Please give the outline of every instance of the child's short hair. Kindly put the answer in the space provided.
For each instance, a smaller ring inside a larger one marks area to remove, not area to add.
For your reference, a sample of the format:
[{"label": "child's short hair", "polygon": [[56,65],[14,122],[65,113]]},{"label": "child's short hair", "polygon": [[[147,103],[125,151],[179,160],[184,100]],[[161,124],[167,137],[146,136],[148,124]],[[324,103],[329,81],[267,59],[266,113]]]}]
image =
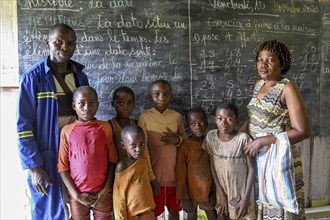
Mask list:
[{"label": "child's short hair", "polygon": [[96,97],[98,100],[98,96],[96,91],[93,87],[89,86],[81,86],[77,88],[76,88],[74,92],[73,93],[73,102],[76,99],[77,95],[85,92],[89,92],[93,93]]},{"label": "child's short hair", "polygon": [[121,132],[121,140],[124,141],[124,140],[128,134],[137,134],[143,137],[144,140],[145,135],[141,127],[137,125],[133,124],[131,124],[129,125],[124,126],[124,127]]},{"label": "child's short hair", "polygon": [[113,93],[113,97],[112,95],[113,100],[116,100],[118,98],[118,94],[122,92],[128,94],[130,94],[133,98],[135,101],[135,95],[134,91],[130,88],[126,86],[121,86],[117,88],[116,88]]},{"label": "child's short hair", "polygon": [[189,121],[189,115],[193,113],[202,113],[206,121],[207,121],[207,117],[206,113],[203,108],[199,107],[197,107],[189,109],[185,116],[187,124]]},{"label": "child's short hair", "polygon": [[222,110],[220,109],[231,110],[235,115],[237,119],[238,117],[238,108],[232,103],[223,103],[219,105],[216,110],[216,115],[218,112],[218,111]]},{"label": "child's short hair", "polygon": [[160,80],[153,81],[151,85],[149,90],[151,91],[151,90],[154,85],[161,84],[167,85],[170,89],[171,93],[172,92],[172,88],[171,84],[167,81],[163,79],[158,79]]}]

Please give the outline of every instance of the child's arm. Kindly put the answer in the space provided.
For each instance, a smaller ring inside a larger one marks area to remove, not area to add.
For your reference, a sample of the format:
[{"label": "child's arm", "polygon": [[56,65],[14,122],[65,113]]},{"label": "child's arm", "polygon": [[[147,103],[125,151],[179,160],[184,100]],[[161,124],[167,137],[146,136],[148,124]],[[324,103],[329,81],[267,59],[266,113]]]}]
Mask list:
[{"label": "child's arm", "polygon": [[104,184],[100,191],[96,193],[97,197],[98,197],[96,202],[94,203],[98,203],[103,201],[103,199],[108,199],[107,197],[112,190],[113,188],[116,164],[118,161],[118,156],[117,152],[113,138],[113,133],[112,128],[110,124],[106,122],[102,122],[102,127],[103,125],[106,133],[107,131],[107,146],[108,162],[108,166],[106,179]]},{"label": "child's arm", "polygon": [[115,175],[115,180],[113,188],[113,208],[116,219],[127,219],[127,208],[126,210],[127,204],[127,200],[125,192],[127,191],[127,187],[129,187],[129,183],[128,185],[124,184],[121,184],[122,179],[120,177],[116,176]]},{"label": "child's arm", "polygon": [[97,198],[97,196],[93,194],[85,193],[80,193],[75,186],[75,185],[69,173],[69,171],[64,171],[59,173],[64,183],[65,184],[74,200],[75,200],[88,207],[92,206],[95,202]]},{"label": "child's arm", "polygon": [[145,120],[143,117],[143,115],[140,115],[138,122],[138,124],[142,129],[145,135],[145,145],[144,156],[146,157],[149,169],[148,168],[149,172],[148,173],[149,177],[153,192],[153,194],[157,196],[158,195],[160,194],[160,187],[155,175],[152,169],[149,152],[148,145],[148,134],[146,130],[145,121]]},{"label": "child's arm", "polygon": [[227,215],[228,213],[228,200],[227,196],[218,180],[216,171],[214,166],[213,159],[210,155],[210,162],[211,170],[214,182],[216,187],[217,197],[218,197],[217,202],[216,208],[218,215]]},{"label": "child's arm", "polygon": [[255,175],[254,161],[252,157],[248,156],[246,156],[247,168],[247,179],[245,192],[244,197],[240,200],[239,205],[238,215],[237,218],[241,218],[245,215],[247,214],[248,209],[250,201],[251,193],[253,188],[254,182],[254,173]]},{"label": "child's arm", "polygon": [[181,202],[181,205],[183,210],[188,213],[191,213],[193,210],[193,205],[187,191],[187,181],[186,183],[187,175],[187,169],[186,152],[188,151],[187,146],[184,141],[178,149],[176,164],[176,169],[177,189],[178,198]]}]

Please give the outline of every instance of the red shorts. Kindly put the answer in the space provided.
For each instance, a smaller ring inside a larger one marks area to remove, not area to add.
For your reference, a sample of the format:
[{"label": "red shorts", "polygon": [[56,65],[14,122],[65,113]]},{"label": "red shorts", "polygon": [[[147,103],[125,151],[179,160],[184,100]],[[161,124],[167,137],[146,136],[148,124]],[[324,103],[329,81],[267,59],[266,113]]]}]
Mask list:
[{"label": "red shorts", "polygon": [[156,206],[154,210],[155,214],[156,217],[160,215],[165,211],[164,207],[166,206],[170,210],[178,212],[182,210],[182,209],[180,206],[179,200],[177,198],[177,194],[176,187],[174,186],[160,186],[160,191],[161,191],[159,196],[154,196],[154,199]]}]

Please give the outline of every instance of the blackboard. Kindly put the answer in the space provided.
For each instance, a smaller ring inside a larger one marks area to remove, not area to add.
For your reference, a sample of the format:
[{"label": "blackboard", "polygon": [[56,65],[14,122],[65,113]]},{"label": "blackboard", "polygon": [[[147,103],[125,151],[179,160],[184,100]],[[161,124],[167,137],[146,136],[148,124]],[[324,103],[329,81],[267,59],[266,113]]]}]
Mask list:
[{"label": "blackboard", "polygon": [[255,67],[254,57],[257,46],[265,40],[276,39],[288,46],[292,55],[292,66],[287,76],[298,84],[309,112],[313,128],[313,135],[328,134],[330,125],[329,118],[329,44],[329,2],[302,1],[238,0],[138,0],[64,0],[58,1],[18,0],[18,33],[20,73],[50,53],[43,42],[50,26],[60,22],[68,24],[75,29],[78,37],[77,48],[73,59],[85,65],[85,71],[90,80],[90,84],[97,89],[100,99],[100,106],[97,117],[105,121],[115,115],[110,103],[113,90],[119,86],[124,85],[131,87],[136,93],[137,101],[134,115],[137,119],[140,112],[150,107],[151,103],[147,96],[149,84],[156,79],[166,79],[173,85],[174,99],[171,107],[183,114],[191,107],[201,106],[209,113],[210,128],[214,127],[214,110],[220,103],[230,101],[235,103],[239,108],[241,121],[246,119],[246,107],[251,97],[254,85],[258,77]]}]

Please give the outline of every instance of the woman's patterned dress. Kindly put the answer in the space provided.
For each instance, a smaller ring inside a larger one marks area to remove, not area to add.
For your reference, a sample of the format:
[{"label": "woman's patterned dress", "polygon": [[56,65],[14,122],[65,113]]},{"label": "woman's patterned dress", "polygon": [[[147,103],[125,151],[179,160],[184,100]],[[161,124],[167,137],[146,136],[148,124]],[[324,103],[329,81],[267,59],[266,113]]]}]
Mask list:
[{"label": "woman's patterned dress", "polygon": [[[255,138],[257,134],[266,133],[279,133],[291,129],[291,127],[288,110],[282,107],[280,101],[282,92],[285,85],[291,81],[284,77],[280,82],[271,89],[260,101],[257,96],[261,88],[265,82],[264,80],[260,80],[256,86],[251,100],[248,105],[249,125],[249,132],[252,137]],[[282,219],[289,220],[304,219],[304,198],[302,166],[299,149],[293,144],[291,148],[294,159],[294,166],[296,193],[298,203],[299,211],[298,215],[288,212],[283,209],[271,205],[263,204],[258,204],[258,219]]]}]

